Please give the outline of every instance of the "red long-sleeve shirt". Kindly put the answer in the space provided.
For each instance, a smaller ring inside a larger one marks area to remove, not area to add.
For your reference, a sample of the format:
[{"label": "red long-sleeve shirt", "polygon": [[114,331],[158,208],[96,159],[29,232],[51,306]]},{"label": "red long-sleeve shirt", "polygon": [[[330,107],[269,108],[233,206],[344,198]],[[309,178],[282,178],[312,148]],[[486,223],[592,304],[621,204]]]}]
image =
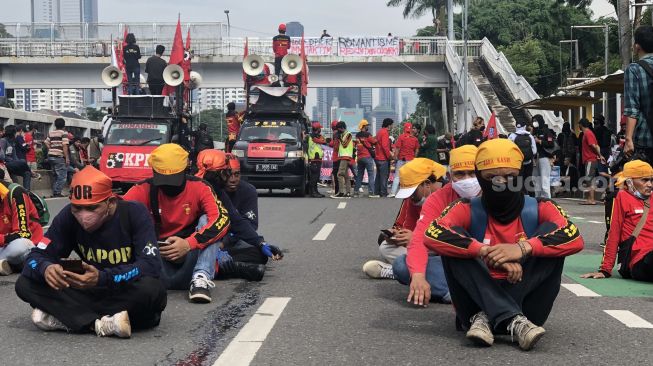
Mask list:
[{"label": "red long-sleeve shirt", "polygon": [[43,230],[38,221],[39,217],[38,212],[31,200],[25,191],[18,187],[14,192],[13,200],[9,203],[9,195],[8,193],[0,198],[0,248],[14,240],[20,238],[30,239],[36,246],[43,238]]},{"label": "red long-sleeve shirt", "polygon": [[391,155],[389,133],[387,127],[385,128],[381,128],[378,132],[376,136],[376,160],[382,161],[386,161],[391,160]]},{"label": "red long-sleeve shirt", "polygon": [[371,157],[369,150],[373,148],[376,143],[376,139],[367,132],[359,132],[356,136],[356,143],[357,157],[360,159],[367,158]]},{"label": "red long-sleeve shirt", "polygon": [[416,224],[411,241],[407,247],[407,256],[406,260],[410,273],[425,273],[428,261],[428,249],[424,243],[426,230],[432,222],[440,216],[448,205],[460,198],[450,183],[442,187],[442,188],[431,194],[423,204],[420,217]]},{"label": "red long-sleeve shirt", "polygon": [[393,229],[405,229],[409,230],[414,231],[417,221],[420,216],[421,206],[415,205],[411,199],[409,198],[403,200],[398,214],[393,225]]},{"label": "red long-sleeve shirt", "polygon": [[[426,231],[425,245],[439,255],[452,257],[465,258],[478,257],[482,245],[495,245],[505,243],[516,243],[525,236],[520,217],[507,224],[501,224],[488,215],[488,221],[483,243],[473,238],[459,234],[455,228],[461,228],[469,232],[471,223],[471,206],[469,200],[463,199],[455,202],[448,206],[440,217],[433,222]],[[538,198],[538,223],[550,222],[556,226],[547,233],[527,239],[532,248],[531,256],[542,257],[558,257],[567,256],[579,252],[585,245],[577,227],[569,220],[563,210],[552,201]],[[507,278],[506,272],[501,269],[497,269],[489,268],[491,276],[496,279],[503,279]]]},{"label": "red long-sleeve shirt", "polygon": [[288,54],[288,50],[290,49],[291,45],[291,40],[289,36],[284,34],[279,34],[273,38],[273,50],[275,58],[282,57]]},{"label": "red long-sleeve shirt", "polygon": [[397,141],[394,146],[398,151],[397,158],[400,160],[409,161],[414,159],[419,148],[419,142],[416,137],[409,133],[403,133],[398,137]]},{"label": "red long-sleeve shirt", "polygon": [[[610,227],[601,265],[599,270],[610,275],[614,266],[617,254],[619,243],[629,238],[642,216],[644,208],[644,202],[625,190],[621,190],[617,195],[613,204]],[[646,223],[638,236],[632,245],[631,258],[628,264],[630,268],[647,254],[653,250],[653,212],[649,212]],[[649,205],[651,200],[649,197]]]},{"label": "red long-sleeve shirt", "polygon": [[[164,240],[194,226],[201,215],[206,214],[208,218],[208,224],[184,238],[189,242],[191,249],[201,249],[218,240],[227,234],[230,224],[228,212],[219,200],[209,185],[203,181],[188,177],[184,191],[176,197],[169,197],[159,190],[158,195],[158,202],[161,219],[161,228],[158,234],[160,240]],[[150,183],[146,182],[134,186],[124,195],[123,199],[141,202],[151,211],[150,200]]]}]

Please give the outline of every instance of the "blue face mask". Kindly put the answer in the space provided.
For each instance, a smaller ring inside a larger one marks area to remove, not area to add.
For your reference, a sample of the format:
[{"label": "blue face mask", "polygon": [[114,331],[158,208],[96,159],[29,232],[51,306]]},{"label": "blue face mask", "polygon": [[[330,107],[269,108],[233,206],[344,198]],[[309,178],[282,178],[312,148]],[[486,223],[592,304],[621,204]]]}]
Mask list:
[{"label": "blue face mask", "polygon": [[643,195],[643,194],[636,190],[632,191],[632,192],[637,198],[641,200],[645,200],[649,198],[648,197]]}]

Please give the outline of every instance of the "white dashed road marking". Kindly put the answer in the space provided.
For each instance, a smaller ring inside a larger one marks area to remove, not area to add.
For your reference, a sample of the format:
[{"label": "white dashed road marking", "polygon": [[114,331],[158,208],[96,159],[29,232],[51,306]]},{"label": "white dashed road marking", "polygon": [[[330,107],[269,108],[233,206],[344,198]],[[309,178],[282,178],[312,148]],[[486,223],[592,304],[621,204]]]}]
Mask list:
[{"label": "white dashed road marking", "polygon": [[604,222],[592,220],[587,221],[590,223],[597,224],[604,224]]},{"label": "white dashed road marking", "polygon": [[314,237],[313,240],[316,241],[321,241],[326,240],[336,225],[335,223],[326,223],[321,229]]},{"label": "white dashed road marking", "polygon": [[650,329],[653,328],[653,324],[643,319],[630,311],[624,310],[603,310],[608,314],[630,328],[646,328]]},{"label": "white dashed road marking", "polygon": [[337,208],[340,209],[345,209],[347,205],[347,203],[345,202],[341,202],[339,203]]},{"label": "white dashed road marking", "polygon": [[248,322],[239,332],[219,357],[213,366],[249,366],[256,354],[288,303],[291,298],[286,297],[280,298],[267,298]]},{"label": "white dashed road marking", "polygon": [[572,219],[580,220],[584,220],[586,218],[582,217],[573,216]]},{"label": "white dashed road marking", "polygon": [[582,297],[598,297],[602,296],[580,284],[562,284],[561,286],[565,287],[565,288],[573,293],[577,296]]}]

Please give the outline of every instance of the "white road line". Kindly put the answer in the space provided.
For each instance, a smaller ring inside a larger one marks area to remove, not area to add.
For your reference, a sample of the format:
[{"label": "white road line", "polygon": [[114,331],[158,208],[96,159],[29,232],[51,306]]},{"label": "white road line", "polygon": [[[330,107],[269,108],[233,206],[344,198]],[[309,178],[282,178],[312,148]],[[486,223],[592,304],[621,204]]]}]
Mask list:
[{"label": "white road line", "polygon": [[591,290],[580,284],[562,284],[562,286],[573,293],[577,296],[582,297],[600,297],[601,295]]},{"label": "white road line", "polygon": [[589,223],[598,224],[604,224],[604,222],[592,220],[588,220]]},{"label": "white road line", "polygon": [[624,310],[603,310],[608,314],[630,328],[646,328],[650,329],[653,328],[653,324],[649,322],[638,316],[630,311]]},{"label": "white road line", "polygon": [[338,209],[345,209],[347,205],[347,203],[345,202],[340,202],[337,208]]},{"label": "white road line", "polygon": [[326,223],[320,230],[313,238],[314,241],[322,241],[327,239],[333,229],[335,228],[336,224],[334,223]]},{"label": "white road line", "polygon": [[286,297],[284,298],[267,298],[248,322],[239,332],[212,366],[249,366],[262,344],[285,308],[291,298]]},{"label": "white road line", "polygon": [[583,220],[586,218],[582,217],[573,216],[572,218],[574,219],[578,219]]}]

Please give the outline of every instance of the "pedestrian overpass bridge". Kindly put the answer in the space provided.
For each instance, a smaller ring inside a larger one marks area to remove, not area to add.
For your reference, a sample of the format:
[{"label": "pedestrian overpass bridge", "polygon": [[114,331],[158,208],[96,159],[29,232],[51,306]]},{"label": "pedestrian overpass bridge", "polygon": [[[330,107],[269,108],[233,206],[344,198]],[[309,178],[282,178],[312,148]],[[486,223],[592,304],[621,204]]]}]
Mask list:
[{"label": "pedestrian overpass bridge", "polygon": [[[443,92],[443,118],[458,131],[466,130],[474,116],[481,116],[487,121],[491,114],[490,107],[497,114],[500,132],[512,131],[517,120],[530,118],[529,112],[513,108],[540,97],[522,76],[517,75],[508,61],[487,39],[468,42],[469,75],[466,81],[463,75],[463,58],[464,46],[461,41],[450,41],[443,37],[386,37],[387,43],[379,37],[368,37],[382,41],[372,44],[389,46],[393,49],[362,50],[359,42],[353,52],[345,47],[355,44],[350,37],[333,37],[329,47],[312,44],[307,52],[310,71],[310,87],[362,87],[441,88]],[[21,89],[36,88],[106,88],[100,77],[101,70],[111,63],[112,38],[103,40],[93,39],[71,40],[2,38],[0,42],[0,80],[4,81],[7,88]],[[192,40],[192,68],[203,76],[202,88],[221,88],[242,87],[242,63],[245,38],[206,37]],[[260,54],[268,63],[273,61],[271,39],[247,38],[249,54]],[[151,39],[139,39],[143,64],[159,42],[170,48],[171,40]],[[563,120],[549,111],[531,111],[543,115],[547,123],[558,131]],[[465,103],[463,96],[466,83],[468,99]],[[466,108],[468,113],[467,123],[462,119]]]}]

